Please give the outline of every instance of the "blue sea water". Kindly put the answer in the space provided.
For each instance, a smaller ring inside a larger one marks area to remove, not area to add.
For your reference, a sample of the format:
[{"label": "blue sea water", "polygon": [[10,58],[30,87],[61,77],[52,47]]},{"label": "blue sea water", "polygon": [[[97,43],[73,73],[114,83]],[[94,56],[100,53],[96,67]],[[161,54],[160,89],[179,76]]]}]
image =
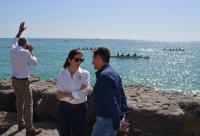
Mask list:
[{"label": "blue sea water", "polygon": [[[131,53],[129,54],[137,53],[138,55],[149,56],[151,59],[124,59],[112,58],[110,63],[120,75],[122,78],[124,86],[135,83],[140,83],[152,87],[168,91],[175,91],[182,92],[190,94],[194,94],[200,92],[200,42],[159,42],[153,41],[131,40],[86,39],[28,39],[30,43],[34,46],[34,53],[38,59],[39,65],[36,67],[31,67],[32,73],[39,75],[43,79],[56,78],[58,73],[63,70],[62,66],[65,60],[67,55],[70,50],[75,48],[107,46],[110,50],[112,55],[116,55],[117,52],[126,54]],[[11,44],[12,39],[6,38],[0,38],[0,78],[9,78],[11,75],[11,71],[9,51]],[[93,85],[95,82],[95,71],[92,64],[92,51],[88,50],[82,50],[85,60],[81,66],[89,71],[91,75],[91,84]],[[163,48],[182,48],[186,51],[164,51]]]}]

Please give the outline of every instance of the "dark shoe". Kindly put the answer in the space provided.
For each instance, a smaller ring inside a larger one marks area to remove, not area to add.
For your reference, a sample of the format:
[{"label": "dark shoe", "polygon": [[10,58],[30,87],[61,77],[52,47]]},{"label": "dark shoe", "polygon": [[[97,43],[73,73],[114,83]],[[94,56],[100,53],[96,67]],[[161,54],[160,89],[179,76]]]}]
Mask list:
[{"label": "dark shoe", "polygon": [[23,125],[18,125],[18,131],[20,131],[24,129],[25,128],[25,124],[21,124]]},{"label": "dark shoe", "polygon": [[30,130],[26,130],[26,136],[33,136],[37,135],[43,131],[39,128],[31,128]]}]

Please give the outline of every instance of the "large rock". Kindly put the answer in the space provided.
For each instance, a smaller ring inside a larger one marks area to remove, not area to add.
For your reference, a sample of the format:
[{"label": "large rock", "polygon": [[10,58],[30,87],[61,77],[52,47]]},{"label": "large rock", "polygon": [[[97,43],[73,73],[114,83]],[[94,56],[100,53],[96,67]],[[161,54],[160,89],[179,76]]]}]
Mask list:
[{"label": "large rock", "polygon": [[[134,133],[136,129],[141,130],[146,133],[153,136],[181,136],[185,135],[190,136],[185,130],[189,129],[187,124],[191,124],[193,128],[196,128],[194,130],[190,129],[191,132],[196,135],[200,135],[200,133],[195,131],[199,128],[195,124],[193,125],[189,122],[187,118],[187,114],[188,110],[182,108],[184,107],[180,106],[180,101],[193,101],[194,97],[189,95],[185,95],[180,93],[169,93],[162,91],[158,91],[154,89],[142,86],[143,85],[132,85],[134,86],[129,86],[125,87],[126,97],[127,95],[128,104],[131,110],[129,114],[128,119],[131,125],[130,134],[130,135]],[[193,115],[192,114],[193,121],[196,120],[195,122],[200,124],[200,121]]]},{"label": "large rock", "polygon": [[14,113],[2,111],[0,113],[0,134],[4,133],[8,129],[16,123],[16,114]]},{"label": "large rock", "polygon": [[35,82],[40,81],[40,77],[37,75],[32,74],[29,78],[29,82],[31,83]]},{"label": "large rock", "polygon": [[51,93],[50,90],[52,90],[52,88],[55,88],[55,83],[52,81],[47,81],[41,80],[37,82],[35,82],[30,84],[30,88],[33,92],[33,96],[34,104],[36,104],[39,100],[44,98],[44,99],[48,97],[44,94]]},{"label": "large rock", "polygon": [[4,79],[0,80],[0,90],[4,90],[11,89],[12,88],[12,84],[10,79]]},{"label": "large rock", "polygon": [[16,111],[15,108],[15,102],[16,98],[14,92],[14,90],[12,89],[8,89],[10,90],[0,90],[0,111],[4,111],[2,110],[7,111]]},{"label": "large rock", "polygon": [[184,119],[184,132],[185,136],[191,136],[189,135],[199,136],[200,134],[200,102],[195,100],[193,101],[187,101],[181,100],[179,103],[180,107],[184,110],[185,114]]},{"label": "large rock", "polygon": [[56,89],[57,88],[51,88],[49,89],[47,90],[49,91],[44,91],[39,93],[38,95],[37,93],[37,97],[38,99],[34,105],[34,116],[35,120],[48,120],[48,119],[52,120],[57,121],[56,108],[56,107],[58,100],[57,100],[55,95],[54,94],[54,93]]}]

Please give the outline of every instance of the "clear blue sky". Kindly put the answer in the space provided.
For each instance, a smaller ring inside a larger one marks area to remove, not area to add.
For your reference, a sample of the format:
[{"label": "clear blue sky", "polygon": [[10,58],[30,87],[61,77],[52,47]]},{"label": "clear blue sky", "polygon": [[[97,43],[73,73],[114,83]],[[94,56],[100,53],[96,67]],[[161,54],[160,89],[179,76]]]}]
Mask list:
[{"label": "clear blue sky", "polygon": [[0,37],[13,37],[16,33],[18,29],[18,26],[21,21],[25,21],[28,28],[24,34],[25,37],[52,38],[96,38],[119,39],[130,39],[153,40],[178,41],[200,41],[200,0],[1,0],[0,5]]}]

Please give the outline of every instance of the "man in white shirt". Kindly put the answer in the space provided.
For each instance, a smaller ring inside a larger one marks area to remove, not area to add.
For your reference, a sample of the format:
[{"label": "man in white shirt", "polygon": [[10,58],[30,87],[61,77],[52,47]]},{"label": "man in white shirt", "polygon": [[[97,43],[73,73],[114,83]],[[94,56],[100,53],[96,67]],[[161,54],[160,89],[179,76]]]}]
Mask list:
[{"label": "man in white shirt", "polygon": [[22,32],[26,29],[25,24],[26,23],[22,22],[19,27],[19,30],[16,36],[10,49],[10,53],[12,69],[12,84],[15,91],[16,99],[17,118],[18,124],[18,130],[23,130],[21,129],[26,128],[26,136],[32,136],[40,133],[42,129],[37,129],[32,126],[33,111],[33,107],[32,92],[29,87],[29,83],[28,79],[30,75],[30,65],[32,65],[36,66],[37,64],[37,60],[35,56],[33,55],[32,50],[33,50],[32,46],[27,44],[27,40],[24,38],[20,38]]}]

